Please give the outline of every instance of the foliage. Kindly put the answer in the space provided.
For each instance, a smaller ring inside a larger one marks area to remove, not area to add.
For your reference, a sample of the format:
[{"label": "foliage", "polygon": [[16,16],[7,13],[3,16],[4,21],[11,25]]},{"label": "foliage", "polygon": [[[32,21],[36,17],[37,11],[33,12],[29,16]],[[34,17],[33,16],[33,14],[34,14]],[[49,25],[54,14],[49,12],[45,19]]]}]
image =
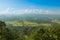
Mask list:
[{"label": "foliage", "polygon": [[[46,25],[46,24],[40,26],[33,26],[33,27],[27,25],[27,26],[14,27],[12,26],[12,28],[7,28],[5,22],[0,21],[0,40],[60,40],[60,25],[57,25],[57,24],[54,25],[53,22],[52,25]],[[22,24],[24,25],[23,23]],[[13,28],[13,29],[12,29]]]}]

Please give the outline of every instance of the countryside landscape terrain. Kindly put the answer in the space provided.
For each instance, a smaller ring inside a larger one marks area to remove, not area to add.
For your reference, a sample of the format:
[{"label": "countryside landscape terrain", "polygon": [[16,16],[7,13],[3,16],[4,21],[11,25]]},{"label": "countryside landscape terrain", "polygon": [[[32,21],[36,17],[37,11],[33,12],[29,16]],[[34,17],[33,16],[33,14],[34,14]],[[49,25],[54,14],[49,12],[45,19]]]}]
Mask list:
[{"label": "countryside landscape terrain", "polygon": [[[20,14],[20,15],[15,15],[13,16],[13,15],[4,15],[3,16],[1,14],[0,19],[1,21],[5,22],[5,24],[7,26],[3,27],[4,28],[6,29],[7,28],[7,31],[6,32],[4,32],[6,30],[2,31],[3,33],[6,33],[5,35],[3,35],[4,37],[1,36],[2,37],[2,40],[60,40],[60,17],[59,17],[60,15],[52,15],[52,14],[33,14],[33,13],[32,14]],[[10,31],[8,31],[8,28]],[[0,29],[3,30],[3,29]],[[7,38],[7,37],[9,37]],[[1,25],[1,24],[0,24]],[[3,24],[4,25],[4,24]],[[2,26],[1,26],[2,27]],[[7,32],[7,33],[6,32]],[[9,38],[9,39],[8,39]]]}]

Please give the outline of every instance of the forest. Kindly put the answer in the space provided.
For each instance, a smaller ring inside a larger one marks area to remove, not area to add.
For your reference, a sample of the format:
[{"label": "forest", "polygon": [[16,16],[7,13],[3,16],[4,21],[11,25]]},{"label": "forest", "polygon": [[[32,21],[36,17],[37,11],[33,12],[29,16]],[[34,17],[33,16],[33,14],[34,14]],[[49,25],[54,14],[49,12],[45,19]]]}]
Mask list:
[{"label": "forest", "polygon": [[[18,20],[14,18],[14,20],[12,17],[12,19],[8,21],[9,20],[3,21],[1,19],[0,24],[0,40],[60,40],[60,20],[59,19],[51,18],[44,18],[46,19],[43,18],[39,19],[40,17],[39,18],[33,17],[29,17],[27,18],[28,17],[24,18],[20,19],[22,20],[18,19]],[[30,18],[30,19],[29,20],[29,18]]]}]

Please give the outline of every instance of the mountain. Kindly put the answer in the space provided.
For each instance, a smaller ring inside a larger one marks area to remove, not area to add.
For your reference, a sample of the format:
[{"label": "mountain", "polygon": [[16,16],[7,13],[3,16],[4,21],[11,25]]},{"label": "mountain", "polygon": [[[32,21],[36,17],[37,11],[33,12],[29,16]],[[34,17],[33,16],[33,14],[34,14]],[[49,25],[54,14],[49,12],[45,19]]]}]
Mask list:
[{"label": "mountain", "polygon": [[25,19],[35,19],[33,18],[42,19],[40,18],[45,19],[52,19],[50,18],[59,19],[60,21],[60,15],[56,14],[58,15],[54,14],[36,14],[33,13],[29,14],[19,14],[15,15],[17,14],[13,14],[7,15],[9,14],[4,15],[0,15],[0,19],[5,20],[3,21],[14,20],[19,20],[24,18]]}]

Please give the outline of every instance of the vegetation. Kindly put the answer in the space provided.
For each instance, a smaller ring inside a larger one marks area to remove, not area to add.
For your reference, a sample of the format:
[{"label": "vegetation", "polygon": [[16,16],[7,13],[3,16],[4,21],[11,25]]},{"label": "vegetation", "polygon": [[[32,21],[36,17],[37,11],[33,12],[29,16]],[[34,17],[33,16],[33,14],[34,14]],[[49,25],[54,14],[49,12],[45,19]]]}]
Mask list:
[{"label": "vegetation", "polygon": [[[35,17],[36,16],[30,17],[26,17],[25,15],[26,18],[21,18],[16,16],[16,20],[14,16],[14,19],[11,15],[11,18],[7,18],[9,19],[5,18],[5,22],[1,21],[0,22],[0,40],[60,40],[60,18],[56,19],[58,18],[52,18],[54,17],[50,18],[52,17],[48,18],[44,17],[46,16],[42,17],[39,17],[42,15]],[[4,18],[4,17],[3,16],[3,18]],[[24,16],[23,16],[23,17],[24,17]]]},{"label": "vegetation", "polygon": [[15,36],[15,34],[13,30],[6,28],[6,26],[5,22],[0,21],[0,40],[14,40]]}]

